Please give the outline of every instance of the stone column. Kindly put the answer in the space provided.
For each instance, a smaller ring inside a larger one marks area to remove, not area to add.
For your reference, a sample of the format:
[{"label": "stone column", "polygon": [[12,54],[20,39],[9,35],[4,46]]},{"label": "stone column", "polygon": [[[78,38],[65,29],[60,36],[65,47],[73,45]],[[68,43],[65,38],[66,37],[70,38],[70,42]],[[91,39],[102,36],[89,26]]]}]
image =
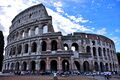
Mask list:
[{"label": "stone column", "polygon": [[28,53],[31,54],[31,42],[29,40],[28,47]]},{"label": "stone column", "polygon": [[102,59],[104,59],[104,57],[103,48],[101,48]]},{"label": "stone column", "polygon": [[19,62],[19,71],[22,71],[22,62]]},{"label": "stone column", "polygon": [[47,51],[50,51],[51,49],[51,42],[49,38],[47,38]]},{"label": "stone column", "polygon": [[30,30],[31,30],[31,36],[34,36],[35,35],[35,31],[33,26]]},{"label": "stone column", "polygon": [[7,64],[4,63],[2,68],[2,72],[4,70],[6,70],[6,66],[5,65]]},{"label": "stone column", "polygon": [[62,66],[61,57],[58,57],[58,64],[57,68],[59,72],[62,71]]},{"label": "stone column", "polygon": [[18,49],[17,51],[18,47],[16,44],[15,48],[16,46],[15,55],[16,57],[18,54]]},{"label": "stone column", "polygon": [[36,64],[36,69],[38,72],[40,68],[39,67],[39,61],[37,59]]},{"label": "stone column", "polygon": [[21,47],[22,45],[21,55],[23,55],[25,47],[24,49],[24,46],[22,42]]},{"label": "stone column", "polygon": [[31,71],[30,70],[30,65],[31,67],[30,62],[31,61],[27,61],[27,70]]},{"label": "stone column", "polygon": [[90,52],[91,50],[92,59],[94,59],[93,51],[93,47],[91,47]]},{"label": "stone column", "polygon": [[94,46],[96,47],[96,52],[97,60],[100,60],[98,52],[98,47]]},{"label": "stone column", "polygon": [[73,58],[71,56],[70,63],[69,62],[70,66],[69,66],[71,71],[75,70],[75,67]]},{"label": "stone column", "polygon": [[57,41],[58,45],[57,44],[58,51],[61,51],[62,50],[61,41],[61,37],[59,36]]},{"label": "stone column", "polygon": [[42,40],[40,40],[39,43],[39,54],[41,54],[42,48],[42,44],[41,46]]},{"label": "stone column", "polygon": [[109,55],[108,51],[109,53],[108,49],[106,49],[106,53],[107,61],[109,60],[109,56],[107,55]]},{"label": "stone column", "polygon": [[41,23],[38,28],[39,30],[38,34],[41,35],[43,34],[43,30],[42,25]]},{"label": "stone column", "polygon": [[80,66],[82,73],[84,71],[83,68],[84,70],[83,65],[84,60],[82,60],[81,63],[81,68]]},{"label": "stone column", "polygon": [[27,29],[25,29],[24,34],[24,38],[26,38],[28,34],[27,31]]},{"label": "stone column", "polygon": [[50,71],[50,64],[49,60],[50,62],[49,57],[45,58],[47,59],[46,62],[46,71]]},{"label": "stone column", "polygon": [[37,54],[39,54],[40,50],[40,42],[38,38],[37,43]]},{"label": "stone column", "polygon": [[94,63],[95,62],[91,60],[89,63],[90,65],[90,69],[91,71],[95,71]]}]

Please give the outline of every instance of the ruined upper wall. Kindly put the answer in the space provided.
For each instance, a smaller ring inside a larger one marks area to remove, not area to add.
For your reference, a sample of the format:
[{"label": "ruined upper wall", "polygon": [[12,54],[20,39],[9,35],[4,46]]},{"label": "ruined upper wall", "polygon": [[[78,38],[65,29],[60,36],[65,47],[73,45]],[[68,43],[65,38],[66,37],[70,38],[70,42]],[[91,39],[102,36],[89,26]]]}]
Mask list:
[{"label": "ruined upper wall", "polygon": [[52,17],[48,15],[47,11],[46,10],[44,5],[42,4],[37,4],[39,5],[35,5],[26,9],[17,15],[15,17],[12,21],[12,24],[10,28],[10,32],[15,29],[26,24],[27,24],[38,21],[43,20],[52,20]]}]

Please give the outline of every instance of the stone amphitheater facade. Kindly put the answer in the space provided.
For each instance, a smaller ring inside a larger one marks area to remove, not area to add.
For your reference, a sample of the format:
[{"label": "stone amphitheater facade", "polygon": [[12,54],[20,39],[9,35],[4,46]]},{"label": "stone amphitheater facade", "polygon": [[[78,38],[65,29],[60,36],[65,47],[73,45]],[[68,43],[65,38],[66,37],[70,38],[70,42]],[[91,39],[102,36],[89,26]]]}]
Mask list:
[{"label": "stone amphitheater facade", "polygon": [[23,11],[16,16],[15,17],[12,21],[12,25],[11,25],[9,30],[9,34],[7,38],[7,45],[5,49],[5,55],[3,65],[3,72],[7,72],[22,71],[36,72],[41,73],[39,72],[54,71],[58,71],[60,72],[65,71],[69,71],[92,72],[97,71],[101,72],[106,71],[118,71],[118,63],[116,55],[116,51],[114,42],[110,39],[104,36],[95,34],[85,33],[76,32],[72,34],[69,34],[65,36],[60,32],[54,32],[54,29],[52,25],[52,17],[48,15],[44,5],[43,4],[39,4],[28,8]]}]

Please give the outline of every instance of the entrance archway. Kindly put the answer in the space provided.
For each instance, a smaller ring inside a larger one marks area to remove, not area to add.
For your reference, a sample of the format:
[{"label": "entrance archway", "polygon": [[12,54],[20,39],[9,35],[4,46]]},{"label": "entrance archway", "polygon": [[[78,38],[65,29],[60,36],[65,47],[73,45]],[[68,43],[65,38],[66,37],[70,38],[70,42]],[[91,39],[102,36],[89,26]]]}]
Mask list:
[{"label": "entrance archway", "polygon": [[19,69],[19,62],[17,62],[15,67],[18,72]]},{"label": "entrance archway", "polygon": [[65,71],[69,71],[69,64],[68,60],[63,60],[62,63],[62,70]]},{"label": "entrance archway", "polygon": [[56,51],[57,49],[57,42],[58,41],[54,40],[51,42],[51,51]]},{"label": "entrance archway", "polygon": [[80,70],[80,65],[78,61],[74,61],[76,67],[79,72]]},{"label": "entrance archway", "polygon": [[95,62],[94,65],[95,71],[99,71],[99,67],[97,62]]},{"label": "entrance archway", "polygon": [[84,61],[83,66],[85,72],[88,72],[89,70],[89,65],[88,61]]},{"label": "entrance archway", "polygon": [[56,60],[52,60],[50,64],[51,71],[55,71],[56,73],[57,69],[57,61]]},{"label": "entrance archway", "polygon": [[23,62],[23,71],[26,71],[27,69],[27,63],[25,62]]},{"label": "entrance archway", "polygon": [[44,41],[41,43],[42,47],[42,51],[46,51],[47,47],[47,43]]},{"label": "entrance archway", "polygon": [[32,61],[31,64],[31,71],[35,71],[36,64],[35,61]]},{"label": "entrance archway", "polygon": [[110,62],[110,71],[112,71],[112,64]]},{"label": "entrance archway", "polygon": [[41,60],[40,63],[40,71],[44,72],[46,69],[46,64],[44,60]]},{"label": "entrance archway", "polygon": [[104,70],[104,65],[101,61],[100,64],[100,68],[102,73]]},{"label": "entrance archway", "polygon": [[105,66],[106,71],[109,71],[108,67],[108,63],[106,63]]}]

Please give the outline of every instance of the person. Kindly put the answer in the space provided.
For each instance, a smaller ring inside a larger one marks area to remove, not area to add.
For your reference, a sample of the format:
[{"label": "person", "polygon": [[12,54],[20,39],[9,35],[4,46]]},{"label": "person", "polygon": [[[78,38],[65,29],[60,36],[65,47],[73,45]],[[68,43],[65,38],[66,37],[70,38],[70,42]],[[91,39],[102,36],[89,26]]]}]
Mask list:
[{"label": "person", "polygon": [[54,72],[53,75],[53,77],[54,75],[53,80],[58,80],[57,75],[58,74]]}]

